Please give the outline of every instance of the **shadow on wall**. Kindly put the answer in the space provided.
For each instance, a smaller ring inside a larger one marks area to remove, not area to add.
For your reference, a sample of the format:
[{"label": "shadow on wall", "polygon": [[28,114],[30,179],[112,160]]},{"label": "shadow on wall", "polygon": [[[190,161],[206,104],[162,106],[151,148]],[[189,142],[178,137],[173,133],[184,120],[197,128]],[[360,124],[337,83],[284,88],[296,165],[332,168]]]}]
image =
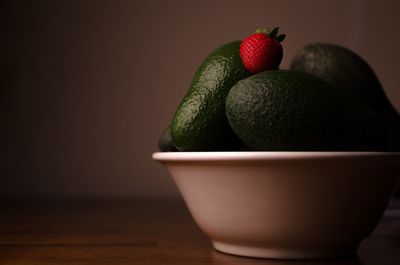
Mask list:
[{"label": "shadow on wall", "polygon": [[17,71],[15,61],[11,53],[2,54],[0,60],[1,60],[0,69],[1,74],[0,77],[0,146],[0,177],[5,180],[9,177],[8,173],[15,170],[16,156],[16,150],[15,146],[16,140],[15,121],[17,113],[17,98],[18,94],[17,85]]},{"label": "shadow on wall", "polygon": [[17,90],[16,81],[17,83],[15,64],[11,60],[2,60],[2,64],[0,70],[2,73],[0,80],[0,112],[2,117],[6,118],[6,116],[11,116],[13,111],[15,111],[16,107],[16,96]]}]

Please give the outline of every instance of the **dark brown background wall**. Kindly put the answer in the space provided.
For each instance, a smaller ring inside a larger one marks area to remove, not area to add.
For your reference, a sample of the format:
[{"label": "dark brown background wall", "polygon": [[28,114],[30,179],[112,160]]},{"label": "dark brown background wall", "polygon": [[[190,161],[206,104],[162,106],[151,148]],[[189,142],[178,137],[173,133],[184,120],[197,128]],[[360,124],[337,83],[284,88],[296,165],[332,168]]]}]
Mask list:
[{"label": "dark brown background wall", "polygon": [[111,1],[14,1],[1,7],[2,21],[0,127],[1,165],[0,196],[49,197],[103,196],[126,197],[174,197],[178,194],[166,171],[151,159],[151,153],[157,150],[157,140],[160,132],[168,123],[177,105],[184,94],[198,65],[211,50],[225,42],[243,38],[258,27],[270,27],[278,25],[288,36],[284,43],[285,55],[282,68],[287,67],[296,50],[309,42],[320,41],[342,44],[358,52],[373,66],[393,104],[400,110],[400,95],[398,69],[400,37],[397,33],[400,20],[398,15],[399,1],[321,1],[317,0],[299,1],[154,1]]}]

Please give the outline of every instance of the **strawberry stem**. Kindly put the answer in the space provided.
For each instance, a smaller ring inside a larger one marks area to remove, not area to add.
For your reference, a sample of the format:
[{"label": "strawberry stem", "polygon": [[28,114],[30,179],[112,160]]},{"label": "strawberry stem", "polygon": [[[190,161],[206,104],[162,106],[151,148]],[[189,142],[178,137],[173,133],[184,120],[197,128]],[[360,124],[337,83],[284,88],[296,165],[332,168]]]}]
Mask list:
[{"label": "strawberry stem", "polygon": [[270,31],[265,28],[257,28],[255,33],[259,33],[268,34],[268,33]]},{"label": "strawberry stem", "polygon": [[260,33],[265,34],[269,36],[279,42],[281,42],[285,39],[286,35],[284,34],[279,34],[279,27],[276,27],[271,30],[264,28],[257,28],[255,33]]}]

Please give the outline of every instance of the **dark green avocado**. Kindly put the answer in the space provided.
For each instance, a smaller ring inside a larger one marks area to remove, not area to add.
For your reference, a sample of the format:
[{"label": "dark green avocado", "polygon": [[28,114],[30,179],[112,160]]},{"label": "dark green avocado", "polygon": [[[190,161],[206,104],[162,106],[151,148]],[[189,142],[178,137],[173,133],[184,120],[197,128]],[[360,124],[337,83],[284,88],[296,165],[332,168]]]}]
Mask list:
[{"label": "dark green avocado", "polygon": [[227,117],[232,128],[242,141],[252,150],[275,151],[371,151],[384,150],[386,145],[386,132],[381,118],[374,112],[352,97],[335,89],[325,81],[310,74],[294,71],[280,70],[263,72],[240,81],[231,89],[227,97],[226,104]]},{"label": "dark green avocado", "polygon": [[337,89],[352,96],[370,108],[383,118],[389,136],[388,150],[395,150],[400,151],[400,116],[387,98],[381,85],[375,73],[365,60],[352,51],[344,47],[338,45],[322,43],[315,43],[306,46],[299,51],[295,56],[291,64],[290,70],[306,72],[314,75],[324,80]]},{"label": "dark green avocado", "polygon": [[171,123],[171,131],[172,141],[179,151],[215,151],[239,149],[243,148],[243,144],[233,132],[228,123],[225,112],[225,103],[226,97],[230,89],[234,85],[240,80],[251,75],[243,66],[239,53],[240,41],[236,41],[224,45],[218,48],[207,57],[194,75],[190,88],[178,107]]},{"label": "dark green avocado", "polygon": [[159,145],[159,150],[162,152],[176,152],[177,150],[175,146],[173,145],[170,130],[170,126],[167,126],[162,132],[159,138],[158,147]]}]

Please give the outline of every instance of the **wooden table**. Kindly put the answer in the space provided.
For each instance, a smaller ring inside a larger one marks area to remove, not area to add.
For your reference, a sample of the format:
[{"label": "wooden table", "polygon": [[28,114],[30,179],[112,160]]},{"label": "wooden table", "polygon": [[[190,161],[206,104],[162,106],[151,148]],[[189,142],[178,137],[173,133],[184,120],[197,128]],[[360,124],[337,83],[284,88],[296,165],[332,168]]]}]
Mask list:
[{"label": "wooden table", "polygon": [[335,265],[400,265],[400,204],[398,200],[393,203],[378,227],[372,235],[362,243],[357,255],[346,259],[318,261],[283,261],[247,258],[228,255],[213,250],[209,241],[196,226],[182,201],[132,201],[54,202],[8,202],[3,200],[0,206],[0,265],[63,264],[83,265],[94,264],[98,265],[109,264],[151,265],[160,264],[225,264],[234,265],[247,264],[289,265],[305,264],[320,265],[324,264]]}]

